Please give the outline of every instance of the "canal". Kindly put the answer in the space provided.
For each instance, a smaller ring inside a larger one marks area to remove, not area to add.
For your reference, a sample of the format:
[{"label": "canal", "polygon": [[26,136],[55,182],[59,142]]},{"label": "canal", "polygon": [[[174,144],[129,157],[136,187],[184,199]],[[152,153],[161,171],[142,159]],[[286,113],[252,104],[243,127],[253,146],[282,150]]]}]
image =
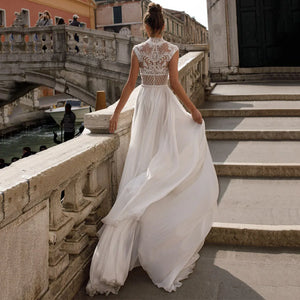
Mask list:
[{"label": "canal", "polygon": [[[48,148],[58,145],[54,141],[54,137],[53,130],[58,134],[57,140],[61,140],[61,132],[60,127],[56,124],[45,124],[38,127],[23,130],[13,135],[6,137],[0,137],[0,158],[4,159],[6,163],[11,163],[11,158],[16,157],[21,158],[23,153],[23,147],[30,147],[33,152],[39,152],[40,145],[44,145]],[[75,124],[75,133],[79,131],[80,124]]]}]

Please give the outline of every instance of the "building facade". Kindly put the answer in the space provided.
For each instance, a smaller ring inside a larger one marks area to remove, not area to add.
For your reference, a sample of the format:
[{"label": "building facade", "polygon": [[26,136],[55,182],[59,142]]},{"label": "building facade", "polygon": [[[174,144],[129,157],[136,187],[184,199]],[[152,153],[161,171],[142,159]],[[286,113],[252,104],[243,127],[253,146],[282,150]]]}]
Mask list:
[{"label": "building facade", "polygon": [[16,1],[0,1],[0,26],[5,27],[11,27],[16,17],[15,12],[21,13],[24,15],[25,21],[26,26],[31,27],[35,25],[39,17],[43,11],[48,10],[50,13],[54,24],[56,24],[59,19],[63,18],[67,24],[72,20],[73,13],[79,15],[79,20],[84,27],[95,28],[95,13],[96,5],[94,0],[20,0]]},{"label": "building facade", "polygon": [[299,38],[300,30],[300,0],[272,0],[267,1],[255,0],[207,0],[209,32],[210,50],[210,72],[214,81],[219,80],[231,80],[245,78],[247,74],[255,78],[259,78],[258,74],[270,74],[264,75],[266,79],[279,73],[281,77],[288,80],[291,73],[300,75],[300,42]]},{"label": "building facade", "polygon": [[[151,2],[147,0],[98,0],[97,2],[96,23],[97,21],[96,28],[100,30],[111,31],[122,34],[140,37],[147,37],[143,29],[143,17],[147,10],[148,4]],[[184,12],[177,11],[168,9],[164,9],[165,21],[165,27],[164,36],[166,40],[177,43],[191,44],[200,43],[200,44],[207,43],[207,35],[208,37],[207,29],[193,18],[192,18]]]}]

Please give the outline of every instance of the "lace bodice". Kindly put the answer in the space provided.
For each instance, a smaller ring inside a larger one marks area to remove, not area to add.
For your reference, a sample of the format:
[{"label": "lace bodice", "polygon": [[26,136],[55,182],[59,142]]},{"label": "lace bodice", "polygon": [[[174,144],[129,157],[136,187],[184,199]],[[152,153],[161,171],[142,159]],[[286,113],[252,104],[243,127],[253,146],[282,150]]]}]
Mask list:
[{"label": "lace bodice", "polygon": [[178,49],[178,47],[166,41],[162,38],[149,38],[148,40],[140,44],[133,47],[133,50],[137,57],[139,62],[140,69],[140,73],[142,80],[142,84],[147,85],[166,85],[168,81],[169,70],[168,67],[169,62],[175,53]]}]

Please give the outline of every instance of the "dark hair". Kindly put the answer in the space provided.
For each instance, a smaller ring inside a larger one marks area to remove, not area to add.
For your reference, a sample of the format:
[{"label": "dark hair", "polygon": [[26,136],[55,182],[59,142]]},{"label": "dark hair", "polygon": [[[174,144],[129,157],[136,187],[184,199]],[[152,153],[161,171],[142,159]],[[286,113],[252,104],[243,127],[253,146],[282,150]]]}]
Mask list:
[{"label": "dark hair", "polygon": [[29,147],[25,147],[24,146],[23,151],[30,152],[31,152],[31,148]]},{"label": "dark hair", "polygon": [[152,30],[152,34],[159,33],[161,33],[164,25],[164,20],[162,8],[159,4],[154,4],[156,3],[151,2],[148,7],[147,11],[144,17],[144,23],[148,25],[151,29]]},{"label": "dark hair", "polygon": [[44,145],[41,145],[39,149],[41,151],[46,150],[48,148]]},{"label": "dark hair", "polygon": [[65,22],[63,18],[60,18],[58,21],[57,25],[61,25],[65,24]]},{"label": "dark hair", "polygon": [[45,10],[44,13],[45,14],[50,18],[48,19],[51,19],[51,15],[50,15],[49,11]]}]

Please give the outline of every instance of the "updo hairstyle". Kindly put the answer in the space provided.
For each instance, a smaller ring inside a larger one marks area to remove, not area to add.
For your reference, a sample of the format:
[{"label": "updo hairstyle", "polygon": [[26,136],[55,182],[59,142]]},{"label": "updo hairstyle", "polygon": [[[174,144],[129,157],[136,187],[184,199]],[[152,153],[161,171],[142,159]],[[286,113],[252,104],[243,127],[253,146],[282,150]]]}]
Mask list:
[{"label": "updo hairstyle", "polygon": [[152,36],[153,35],[157,34],[156,33],[160,34],[162,32],[164,24],[164,20],[162,8],[159,4],[156,4],[152,2],[148,5],[148,7],[147,11],[144,17],[144,23],[148,25],[151,29]]}]

